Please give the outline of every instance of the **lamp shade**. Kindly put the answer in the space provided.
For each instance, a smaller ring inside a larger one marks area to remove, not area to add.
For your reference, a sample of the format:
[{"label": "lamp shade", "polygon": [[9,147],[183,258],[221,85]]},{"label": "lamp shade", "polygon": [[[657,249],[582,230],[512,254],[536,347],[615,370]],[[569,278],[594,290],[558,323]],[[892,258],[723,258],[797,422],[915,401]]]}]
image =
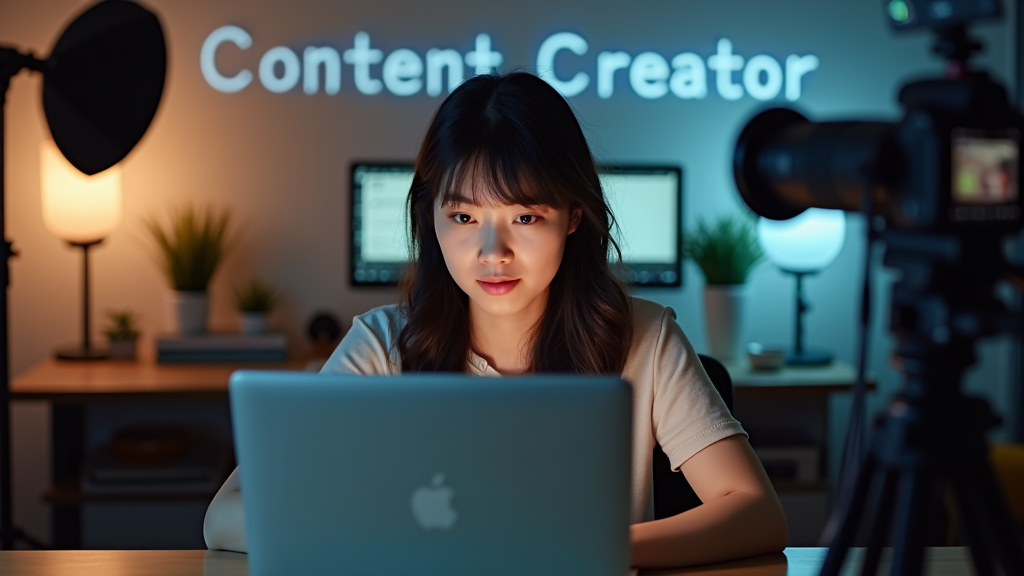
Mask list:
[{"label": "lamp shade", "polygon": [[799,215],[788,220],[780,221],[760,218],[757,228],[760,242],[769,260],[783,270],[796,273],[808,273],[822,270],[831,264],[841,251],[845,236],[845,213],[841,211],[813,208],[809,208]]},{"label": "lamp shade", "polygon": [[66,160],[53,141],[44,141],[40,148],[42,211],[45,226],[54,235],[69,242],[83,244],[99,241],[106,237],[119,225],[122,214],[122,188],[121,167],[116,165],[93,176],[83,174]]}]

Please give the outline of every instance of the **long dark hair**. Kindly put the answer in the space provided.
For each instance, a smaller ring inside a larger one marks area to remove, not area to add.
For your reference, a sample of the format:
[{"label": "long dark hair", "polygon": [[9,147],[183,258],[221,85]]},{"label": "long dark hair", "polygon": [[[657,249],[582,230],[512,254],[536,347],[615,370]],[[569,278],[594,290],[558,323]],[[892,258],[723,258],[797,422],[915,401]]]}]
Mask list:
[{"label": "long dark hair", "polygon": [[451,201],[466,179],[482,179],[495,200],[509,204],[538,205],[581,210],[582,219],[576,231],[568,236],[560,266],[551,283],[546,310],[532,333],[531,371],[588,374],[620,374],[624,366],[632,337],[631,302],[609,265],[609,254],[620,255],[610,231],[615,220],[604,198],[593,157],[575,115],[563,97],[543,80],[524,72],[478,75],[455,89],[439,107],[427,131],[416,161],[415,174],[408,198],[410,237],[415,261],[404,278],[402,308],[408,320],[397,341],[403,372],[430,371],[465,372],[470,345],[468,298],[449,273],[434,230],[434,203]]}]

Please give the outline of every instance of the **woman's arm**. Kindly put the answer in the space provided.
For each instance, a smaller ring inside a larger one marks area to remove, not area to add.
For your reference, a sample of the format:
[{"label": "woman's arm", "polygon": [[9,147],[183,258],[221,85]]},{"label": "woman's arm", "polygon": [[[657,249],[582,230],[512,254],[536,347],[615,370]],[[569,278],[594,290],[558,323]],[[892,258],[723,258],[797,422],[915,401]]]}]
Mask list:
[{"label": "woman's arm", "polygon": [[209,505],[204,522],[204,538],[209,549],[216,549],[240,552],[247,552],[246,535],[244,521],[244,514],[239,479],[239,471],[237,466],[224,483]]},{"label": "woman's arm", "polygon": [[670,567],[707,563],[784,550],[788,537],[788,528],[780,503],[768,478],[744,436],[734,435],[711,444],[687,460],[680,469],[703,504],[693,509],[672,517],[631,526],[632,565],[643,568]]}]

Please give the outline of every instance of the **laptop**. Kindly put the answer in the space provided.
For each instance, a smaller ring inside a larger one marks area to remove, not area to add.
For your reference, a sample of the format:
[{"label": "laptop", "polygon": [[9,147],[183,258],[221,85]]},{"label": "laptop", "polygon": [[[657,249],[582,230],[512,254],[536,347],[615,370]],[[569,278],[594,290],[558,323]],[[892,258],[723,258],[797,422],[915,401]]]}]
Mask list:
[{"label": "laptop", "polygon": [[245,514],[250,573],[255,576],[289,574],[461,576],[556,574],[560,575],[621,576],[629,572],[630,551],[628,533],[630,492],[631,386],[616,377],[542,376],[488,379],[463,375],[349,376],[239,370],[230,377],[230,400]]}]

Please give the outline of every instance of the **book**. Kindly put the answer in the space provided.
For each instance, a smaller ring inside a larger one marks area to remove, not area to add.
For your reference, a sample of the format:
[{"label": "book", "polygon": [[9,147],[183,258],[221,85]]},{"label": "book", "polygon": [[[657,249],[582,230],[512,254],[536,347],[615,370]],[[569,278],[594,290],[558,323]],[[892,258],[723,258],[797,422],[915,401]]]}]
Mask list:
[{"label": "book", "polygon": [[258,335],[250,335],[227,333],[215,333],[198,335],[164,335],[156,339],[157,361],[163,363],[186,362],[282,362],[287,360],[287,340],[284,333],[274,333]]}]

